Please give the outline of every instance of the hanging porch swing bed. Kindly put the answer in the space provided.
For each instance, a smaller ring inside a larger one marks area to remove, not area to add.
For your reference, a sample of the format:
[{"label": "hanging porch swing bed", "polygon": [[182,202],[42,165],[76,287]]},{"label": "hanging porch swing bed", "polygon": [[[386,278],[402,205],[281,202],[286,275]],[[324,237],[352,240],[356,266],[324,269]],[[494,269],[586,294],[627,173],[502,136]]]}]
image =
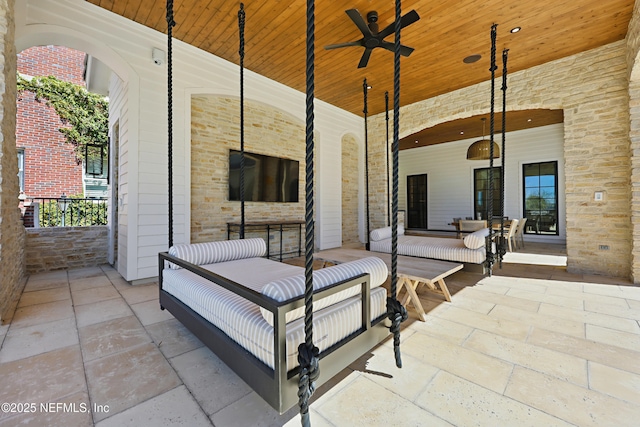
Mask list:
[{"label": "hanging porch swing bed", "polygon": [[[396,367],[402,367],[400,348],[400,323],[408,318],[406,310],[396,298],[397,270],[397,252],[392,253],[390,296],[382,285],[390,275],[384,261],[376,257],[369,257],[313,271],[314,227],[313,179],[314,167],[313,90],[314,1],[307,1],[307,40],[306,139],[305,267],[299,267],[267,259],[265,240],[257,238],[244,239],[244,186],[243,182],[244,154],[241,158],[241,239],[189,244],[173,244],[173,193],[172,50],[173,0],[167,0],[168,72],[168,142],[169,250],[158,254],[160,307],[170,312],[269,404],[281,414],[298,403],[303,426],[309,426],[309,400],[315,389],[326,382],[393,333]],[[241,153],[244,153],[243,110],[244,5],[240,3],[239,13],[241,98]],[[394,55],[394,93],[399,94],[399,66],[400,44],[396,43]],[[397,177],[397,128],[394,132],[394,177]],[[400,31],[400,4],[396,2],[396,41]],[[396,129],[399,116],[399,98],[395,95],[394,110]],[[397,209],[394,209],[393,224],[397,230]],[[394,197],[397,202],[397,179],[394,185]]]},{"label": "hanging porch swing bed", "polygon": [[[251,239],[175,245],[168,252],[159,254],[160,304],[171,313],[213,351],[266,401],[281,414],[298,402],[298,345],[304,341],[304,268],[266,259],[266,244],[262,238]],[[316,385],[320,385],[338,373],[389,335],[389,326],[385,325],[387,290],[380,286],[388,277],[387,267],[380,258],[371,257],[314,271],[314,320],[315,344],[320,349],[321,373]]]}]

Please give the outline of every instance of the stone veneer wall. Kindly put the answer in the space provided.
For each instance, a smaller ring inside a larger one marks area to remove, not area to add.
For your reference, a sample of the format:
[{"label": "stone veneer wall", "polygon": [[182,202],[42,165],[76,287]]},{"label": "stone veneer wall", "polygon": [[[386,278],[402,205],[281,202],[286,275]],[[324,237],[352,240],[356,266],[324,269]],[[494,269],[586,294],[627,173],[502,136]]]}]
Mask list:
[{"label": "stone veneer wall", "polygon": [[108,231],[108,226],[93,226],[91,227],[62,227],[32,228],[27,230],[26,247],[26,269],[28,274],[54,270],[69,269],[103,265],[107,263]]},{"label": "stone veneer wall", "polygon": [[16,66],[14,4],[14,0],[0,0],[0,49],[2,53],[0,57],[0,126],[1,130],[0,139],[0,321],[10,320],[25,283],[24,276],[24,228],[21,221],[18,206],[19,185],[18,180],[17,157],[15,137],[16,103]]},{"label": "stone veneer wall", "polygon": [[351,135],[345,135],[342,140],[342,244],[359,243],[358,228],[358,156],[359,148],[355,138]]},{"label": "stone veneer wall", "polygon": [[630,206],[631,210],[632,234],[633,241],[631,275],[634,283],[640,283],[640,69],[638,56],[640,49],[640,2],[636,2],[626,39],[627,45],[627,69],[629,77],[629,81],[630,141],[631,173]]},{"label": "stone veneer wall", "polygon": [[[568,271],[629,277],[631,273],[632,234],[629,201],[631,174],[629,148],[629,103],[625,41],[620,41],[605,46],[518,72],[509,74],[507,108],[511,110],[522,110],[539,108],[564,110],[566,203]],[[439,123],[489,112],[490,105],[490,81],[419,102],[402,108],[400,120],[400,137],[405,136]],[[384,161],[370,163],[370,183],[372,228],[384,226],[386,211],[386,189]],[[370,158],[384,159],[385,120],[383,113],[373,117],[370,123]],[[594,191],[603,191],[605,195],[603,202],[594,202]],[[599,250],[599,245],[609,245],[609,250]],[[517,46],[512,46],[511,55],[517,54]],[[497,89],[496,98],[501,99],[501,92]],[[495,102],[499,109],[501,102]]]},{"label": "stone veneer wall", "polygon": [[[192,96],[191,111],[191,243],[227,239],[227,222],[240,222],[240,202],[228,200],[228,165],[229,149],[240,149],[239,99],[212,95]],[[295,118],[273,107],[245,99],[245,125],[244,129],[245,151],[291,159],[299,161],[299,203],[245,202],[245,222],[261,221],[304,220],[305,176],[305,125]],[[288,252],[298,245],[297,231],[284,234],[283,251]],[[265,236],[264,232],[246,232],[246,237]],[[270,243],[279,247],[279,242],[274,235]],[[304,253],[304,225],[302,231],[302,253]]]}]

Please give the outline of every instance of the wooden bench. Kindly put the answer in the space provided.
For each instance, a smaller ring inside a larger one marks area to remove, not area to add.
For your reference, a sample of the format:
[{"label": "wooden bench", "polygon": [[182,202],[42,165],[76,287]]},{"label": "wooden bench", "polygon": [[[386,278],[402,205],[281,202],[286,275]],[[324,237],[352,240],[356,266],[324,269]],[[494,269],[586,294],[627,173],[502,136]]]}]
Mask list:
[{"label": "wooden bench", "polygon": [[[451,296],[444,279],[463,268],[464,264],[406,256],[398,256],[397,269],[398,273],[397,296],[404,287],[407,295],[401,301],[404,306],[409,300],[418,313],[420,320],[424,321],[425,313],[416,291],[425,285],[428,290],[443,296],[447,302],[451,302]],[[387,265],[391,275],[391,254],[367,251],[362,249],[344,248],[339,248],[321,251],[314,254],[316,260],[337,264],[372,256],[382,259]]]}]

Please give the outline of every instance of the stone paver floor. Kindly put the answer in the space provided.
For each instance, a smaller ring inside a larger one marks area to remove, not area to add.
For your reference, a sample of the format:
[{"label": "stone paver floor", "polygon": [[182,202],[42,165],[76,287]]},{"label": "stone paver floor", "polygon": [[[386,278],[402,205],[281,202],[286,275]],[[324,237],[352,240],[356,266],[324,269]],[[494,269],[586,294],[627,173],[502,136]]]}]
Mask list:
[{"label": "stone paver floor", "polygon": [[[323,426],[638,426],[640,415],[640,290],[623,279],[568,274],[563,266],[507,263],[490,278],[461,271],[446,279],[454,298],[450,304],[424,291],[420,295],[427,314],[425,323],[417,320],[412,308],[402,331],[403,369],[396,369],[390,340],[367,353],[316,394],[311,409],[312,426]],[[20,425],[47,426],[276,426],[301,424],[295,408],[280,416],[167,312],[159,310],[157,284],[131,286],[110,266],[30,275],[11,324],[0,325],[0,427]],[[512,259],[524,262],[521,254]]]}]

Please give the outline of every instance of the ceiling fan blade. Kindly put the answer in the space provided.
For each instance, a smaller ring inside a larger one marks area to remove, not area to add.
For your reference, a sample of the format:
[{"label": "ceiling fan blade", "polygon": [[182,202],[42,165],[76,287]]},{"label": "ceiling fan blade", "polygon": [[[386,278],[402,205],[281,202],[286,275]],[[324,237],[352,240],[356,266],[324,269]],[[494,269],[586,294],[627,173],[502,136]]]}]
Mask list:
[{"label": "ceiling fan blade", "polygon": [[324,47],[325,50],[330,50],[344,47],[355,46],[362,46],[362,41],[360,40],[358,41],[348,42],[336,44],[329,45]]},{"label": "ceiling fan blade", "polygon": [[362,16],[357,9],[350,9],[345,11],[351,19],[360,30],[365,37],[372,36],[371,31]]},{"label": "ceiling fan blade", "polygon": [[[401,29],[419,20],[421,18],[415,10],[411,10],[411,11],[401,17]],[[377,35],[381,40],[385,38],[391,34],[395,31],[395,21],[381,31]]]},{"label": "ceiling fan blade", "polygon": [[[415,49],[404,45],[400,45],[400,54],[403,56],[408,57],[414,50]],[[395,46],[394,48],[394,43],[386,41],[382,41],[380,46],[392,52],[394,52]]]},{"label": "ceiling fan blade", "polygon": [[358,65],[358,68],[365,68],[367,65],[371,55],[372,51],[372,49],[370,48],[366,48],[364,52]]}]

